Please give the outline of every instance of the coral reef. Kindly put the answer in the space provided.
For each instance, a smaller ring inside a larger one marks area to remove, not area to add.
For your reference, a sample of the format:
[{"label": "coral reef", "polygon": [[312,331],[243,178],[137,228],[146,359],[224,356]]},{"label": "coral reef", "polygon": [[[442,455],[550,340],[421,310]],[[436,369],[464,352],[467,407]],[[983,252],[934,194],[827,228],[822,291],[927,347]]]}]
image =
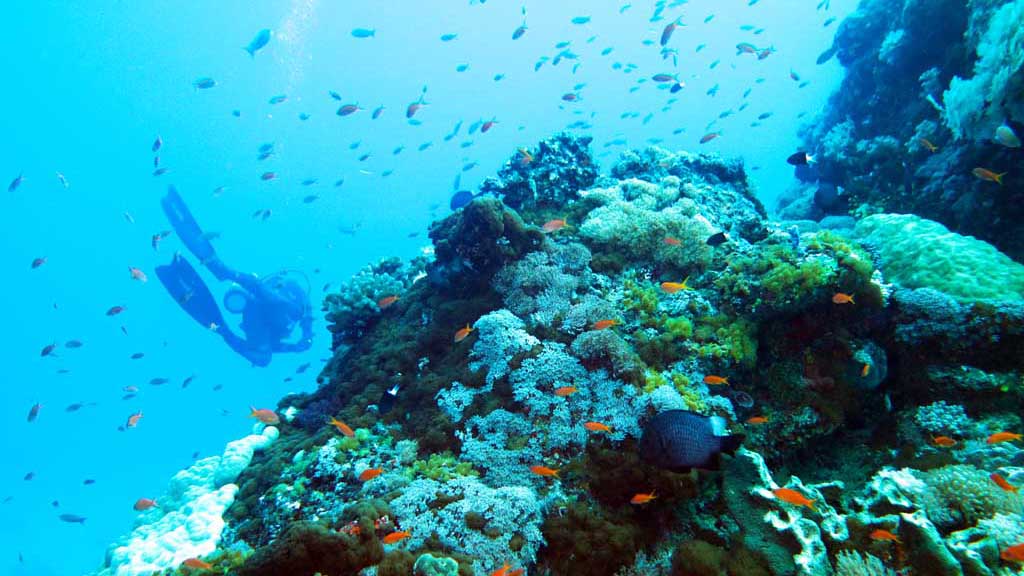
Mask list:
[{"label": "coral reef", "polygon": [[833,44],[818,60],[820,65],[835,55],[847,74],[820,116],[807,123],[801,132],[805,149],[817,155],[818,165],[796,173],[803,182],[783,197],[778,210],[788,219],[819,218],[831,214],[911,213],[938,222],[959,233],[987,241],[1018,261],[1024,260],[1024,208],[1019,201],[1024,181],[1010,173],[1001,186],[973,175],[977,167],[1003,174],[1017,165],[1012,151],[996,141],[996,129],[1005,123],[1020,136],[1024,119],[1024,35],[1020,28],[1024,3],[1017,1],[898,0],[894,2],[866,0],[838,28]]},{"label": "coral reef", "polygon": [[[239,574],[484,575],[507,567],[527,574],[797,576],[902,574],[991,575],[1011,573],[1000,553],[1024,539],[1017,486],[1024,484],[1024,450],[1012,435],[990,444],[991,433],[1021,431],[1024,406],[1024,308],[1017,265],[989,245],[917,216],[865,215],[887,205],[870,193],[876,169],[891,176],[904,168],[894,156],[925,154],[894,134],[862,134],[864,116],[851,114],[821,127],[827,152],[821,174],[843,172],[861,196],[807,181],[815,195],[858,199],[850,214],[819,221],[771,221],[752,194],[741,162],[656,148],[627,152],[604,176],[589,162],[588,140],[563,134],[517,154],[477,198],[431,227],[434,254],[407,264],[391,259],[367,268],[326,298],[325,311],[334,335],[332,357],[318,378],[318,390],[281,399],[281,429],[268,428],[177,477],[159,510],[144,513],[134,534],[113,548],[107,574],[129,573],[129,565],[170,572],[187,556],[200,556],[220,572]],[[849,67],[902,75],[903,89],[923,82],[935,96],[949,75],[929,71],[940,50],[907,50],[926,33],[913,17],[932,17],[947,2],[869,2],[840,29],[838,56]],[[681,409],[716,418],[745,443],[715,471],[671,472],[640,456],[644,426],[658,412]],[[927,103],[913,129],[930,136],[942,126]],[[149,554],[158,538],[184,536],[179,550]],[[942,39],[959,35],[966,13],[936,30]],[[568,219],[569,226],[539,228],[550,219]],[[976,20],[977,39],[992,28]],[[872,63],[850,47],[858,42]]]}]

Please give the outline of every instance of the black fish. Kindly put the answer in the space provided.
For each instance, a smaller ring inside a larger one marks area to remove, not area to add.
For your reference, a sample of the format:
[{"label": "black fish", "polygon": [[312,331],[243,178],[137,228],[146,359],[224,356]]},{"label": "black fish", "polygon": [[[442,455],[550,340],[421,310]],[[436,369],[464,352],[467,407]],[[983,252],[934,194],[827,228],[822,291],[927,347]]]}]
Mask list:
[{"label": "black fish", "polygon": [[380,414],[385,414],[389,412],[394,408],[399,390],[399,386],[395,385],[394,387],[385,390],[378,404],[378,409]]},{"label": "black fish", "polygon": [[675,472],[687,472],[694,468],[709,470],[717,470],[720,466],[720,453],[733,454],[743,440],[744,435],[716,435],[715,432],[724,430],[725,425],[724,420],[719,417],[709,417],[683,410],[670,410],[658,414],[645,426],[639,447],[642,458],[657,467]]},{"label": "black fish", "polygon": [[64,522],[84,524],[86,520],[86,517],[74,514],[60,514],[59,519]]},{"label": "black fish", "polygon": [[729,239],[725,232],[719,232],[712,235],[706,240],[706,244],[709,246],[715,247],[725,243],[729,240]]},{"label": "black fish", "polygon": [[821,65],[829,61],[835,55],[839,48],[838,44],[833,44],[833,46],[821,53],[818,57],[816,61],[816,65]]},{"label": "black fish", "polygon": [[814,157],[810,155],[804,151],[800,151],[793,154],[787,158],[787,163],[795,166],[799,166],[806,165],[810,163],[814,162]]}]

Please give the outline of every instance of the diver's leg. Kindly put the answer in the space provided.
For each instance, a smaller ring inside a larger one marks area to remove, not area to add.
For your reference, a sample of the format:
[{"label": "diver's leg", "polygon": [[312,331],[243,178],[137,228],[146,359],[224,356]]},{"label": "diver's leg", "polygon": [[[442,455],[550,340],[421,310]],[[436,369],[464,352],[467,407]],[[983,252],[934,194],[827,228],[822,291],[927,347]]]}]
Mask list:
[{"label": "diver's leg", "polygon": [[205,265],[218,280],[235,280],[236,273],[223,264],[209,240],[207,239],[182,198],[173,186],[170,186],[167,193],[161,200],[161,204],[166,215],[177,234],[188,249],[201,263]]},{"label": "diver's leg", "polygon": [[161,282],[172,296],[185,311],[202,326],[216,332],[236,352],[257,366],[265,366],[269,364],[271,355],[269,351],[258,350],[228,328],[213,296],[202,279],[188,261],[177,253],[170,264],[156,268],[156,273]]},{"label": "diver's leg", "polygon": [[208,327],[212,324],[219,326],[224,326],[224,319],[216,302],[205,283],[188,261],[177,253],[170,264],[156,267],[156,273],[162,284],[181,307],[194,319],[204,327]]},{"label": "diver's leg", "polygon": [[273,354],[268,350],[261,350],[254,347],[244,340],[229,330],[225,329],[222,331],[218,330],[226,342],[235,352],[249,360],[254,366],[261,367],[269,365]]}]

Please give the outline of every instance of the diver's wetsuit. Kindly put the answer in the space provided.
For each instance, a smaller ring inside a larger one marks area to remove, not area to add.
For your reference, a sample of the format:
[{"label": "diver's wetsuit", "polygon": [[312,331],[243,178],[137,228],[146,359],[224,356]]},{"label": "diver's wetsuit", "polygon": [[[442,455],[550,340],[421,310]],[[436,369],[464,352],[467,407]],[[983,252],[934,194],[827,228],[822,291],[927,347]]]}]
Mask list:
[{"label": "diver's wetsuit", "polygon": [[[240,327],[246,337],[239,336],[226,326],[222,313],[208,287],[189,262],[180,254],[176,254],[169,265],[157,267],[156,272],[162,283],[183,309],[199,323],[217,332],[232,349],[258,366],[267,366],[274,352],[300,352],[310,348],[312,339],[312,313],[308,293],[293,279],[282,273],[263,278],[235,271],[224,264],[192,216],[180,195],[172,186],[161,202],[164,211],[181,240],[193,255],[219,280],[235,283],[224,299],[230,311],[243,314]],[[287,342],[297,323],[302,334],[297,341]],[[228,306],[229,297],[234,306]]]}]

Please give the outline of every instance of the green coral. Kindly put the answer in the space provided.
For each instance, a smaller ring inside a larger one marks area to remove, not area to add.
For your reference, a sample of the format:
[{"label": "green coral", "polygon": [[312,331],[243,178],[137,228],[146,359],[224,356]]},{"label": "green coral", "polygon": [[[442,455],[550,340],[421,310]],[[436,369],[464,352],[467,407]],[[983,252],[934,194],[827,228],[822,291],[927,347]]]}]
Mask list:
[{"label": "green coral", "polygon": [[757,356],[757,324],[742,318],[733,318],[723,315],[702,318],[694,333],[694,339],[697,343],[695,350],[700,357],[721,361],[731,361],[736,364],[745,367],[752,367],[756,364]]},{"label": "green coral", "polygon": [[659,301],[657,292],[652,283],[647,282],[643,284],[634,279],[627,278],[624,282],[624,293],[622,303],[624,310],[636,314],[642,326],[649,327],[656,327],[660,322],[660,317],[658,313],[658,307]]},{"label": "green coral", "polygon": [[410,469],[412,477],[423,476],[437,481],[444,482],[460,476],[477,476],[478,473],[469,462],[458,461],[450,451],[431,454],[427,460],[418,460],[413,463]]},{"label": "green coral", "polygon": [[933,288],[962,301],[1013,299],[1024,299],[1024,267],[984,241],[952,232],[941,224],[913,215],[881,214],[866,218],[858,223],[855,230],[860,237],[875,248],[880,260],[880,266],[887,279],[894,281],[908,288]]}]

